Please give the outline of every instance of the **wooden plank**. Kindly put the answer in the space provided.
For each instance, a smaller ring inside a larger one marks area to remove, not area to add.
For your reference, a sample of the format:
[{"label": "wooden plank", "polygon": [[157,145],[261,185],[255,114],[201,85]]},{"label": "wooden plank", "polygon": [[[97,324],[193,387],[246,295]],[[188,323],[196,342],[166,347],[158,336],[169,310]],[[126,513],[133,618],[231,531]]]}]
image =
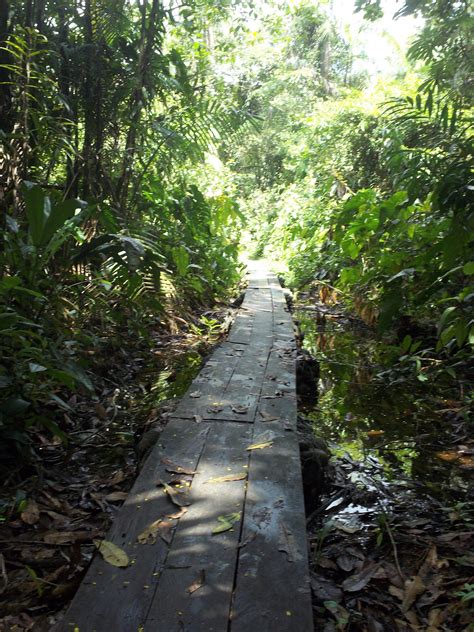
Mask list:
[{"label": "wooden plank", "polygon": [[154,544],[137,544],[137,538],[150,523],[177,510],[162,489],[156,486],[156,481],[168,477],[162,458],[170,457],[174,463],[193,469],[197,466],[210,425],[193,423],[186,420],[171,420],[164,430],[158,443],[152,451],[106,537],[110,541],[126,551],[133,564],[126,568],[117,568],[107,563],[100,555],[96,555],[85,577],[64,618],[54,630],[58,632],[71,632],[77,628],[81,632],[125,632],[136,631],[143,622],[150,605],[160,572],[168,555],[169,547],[160,537]]},{"label": "wooden plank", "polygon": [[303,497],[298,444],[295,431],[286,431],[283,425],[276,422],[267,423],[256,421],[254,441],[273,439],[273,445],[269,448],[253,451],[250,460],[248,489],[245,506],[244,522],[231,618],[230,632],[247,632],[252,629],[261,632],[309,632],[313,630],[311,597],[310,593]]},{"label": "wooden plank", "polygon": [[[255,340],[252,344],[234,348],[233,355],[231,346],[228,357],[234,361],[233,370],[229,378],[229,372],[221,379],[217,374],[220,369],[219,363],[212,367],[212,374],[200,374],[178,405],[172,416],[192,419],[196,414],[205,420],[213,420],[247,422],[252,423],[254,420],[272,337],[266,333],[271,326],[270,317],[265,316],[265,324],[255,330]],[[228,369],[224,364],[223,371]]]},{"label": "wooden plank", "polygon": [[296,429],[297,409],[295,365],[295,352],[275,346],[270,354],[267,366],[257,413],[256,419],[261,422],[275,417],[285,427]]},{"label": "wooden plank", "polygon": [[[249,453],[246,449],[250,442],[252,428],[245,424],[223,423],[214,425],[209,434],[191,489],[191,503],[186,514],[180,521],[173,543],[173,547],[169,555],[148,615],[144,631],[159,630],[172,632],[182,630],[197,632],[214,630],[220,632],[227,631],[241,523],[240,519],[232,530],[213,535],[212,530],[220,524],[217,517],[243,511],[245,492],[245,480],[217,483],[208,483],[209,479],[230,474],[247,473]],[[201,577],[204,584],[191,593],[192,586]]]}]

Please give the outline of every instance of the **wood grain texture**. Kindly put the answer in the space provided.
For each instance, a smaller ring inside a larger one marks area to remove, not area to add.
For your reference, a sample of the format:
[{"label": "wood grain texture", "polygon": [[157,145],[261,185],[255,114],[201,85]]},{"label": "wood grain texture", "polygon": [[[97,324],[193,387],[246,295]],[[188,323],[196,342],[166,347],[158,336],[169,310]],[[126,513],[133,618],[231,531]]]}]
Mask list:
[{"label": "wood grain texture", "polygon": [[[180,521],[173,545],[147,618],[147,628],[174,631],[184,630],[201,631],[225,631],[228,624],[241,526],[241,516],[231,530],[217,534],[211,533],[220,523],[217,517],[237,513],[242,515],[245,497],[246,480],[216,483],[208,482],[214,478],[231,474],[248,473],[249,452],[245,448],[251,443],[252,427],[247,424],[223,422],[212,427],[193,482],[191,497],[192,503],[186,515]],[[202,577],[202,586],[191,592],[194,583]]]}]

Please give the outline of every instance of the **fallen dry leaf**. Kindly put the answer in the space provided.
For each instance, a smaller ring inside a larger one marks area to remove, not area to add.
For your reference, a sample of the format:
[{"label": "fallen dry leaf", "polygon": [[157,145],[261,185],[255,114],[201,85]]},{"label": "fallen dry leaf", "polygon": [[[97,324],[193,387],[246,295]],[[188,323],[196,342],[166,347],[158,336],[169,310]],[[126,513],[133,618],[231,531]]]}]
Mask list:
[{"label": "fallen dry leaf", "polygon": [[167,517],[171,519],[178,519],[182,517],[188,510],[186,507],[181,507],[180,510],[172,514],[168,514]]},{"label": "fallen dry leaf", "polygon": [[363,568],[357,573],[353,575],[348,578],[342,583],[342,587],[344,591],[351,592],[355,592],[360,590],[366,586],[370,581],[378,569],[378,564],[369,563],[368,565]]},{"label": "fallen dry leaf", "polygon": [[268,422],[279,420],[279,417],[275,416],[272,415],[264,411],[260,411],[260,414],[263,419],[263,421]]},{"label": "fallen dry leaf", "polygon": [[201,392],[199,391],[195,391],[191,393],[188,395],[192,398],[200,398],[201,396]]},{"label": "fallen dry leaf", "polygon": [[271,447],[273,445],[273,441],[267,441],[265,442],[253,444],[247,447],[246,450],[249,451]]},{"label": "fallen dry leaf", "polygon": [[391,583],[388,590],[390,594],[396,597],[401,601],[403,600],[404,596],[404,590],[399,587],[392,584]]},{"label": "fallen dry leaf", "polygon": [[173,503],[179,507],[188,506],[191,504],[188,494],[188,490],[183,490],[174,488],[166,483],[160,482],[160,485],[162,485]]},{"label": "fallen dry leaf", "polygon": [[460,455],[457,461],[457,462],[462,469],[468,469],[466,470],[474,469],[474,456],[466,455]]},{"label": "fallen dry leaf", "polygon": [[232,411],[236,413],[237,414],[246,414],[248,410],[248,406],[234,405],[231,406]]},{"label": "fallen dry leaf", "polygon": [[323,602],[328,601],[340,602],[342,600],[343,594],[338,586],[330,580],[326,578],[313,573],[311,576],[311,588],[314,595],[317,599]]},{"label": "fallen dry leaf", "polygon": [[360,568],[361,564],[361,560],[354,557],[345,553],[337,557],[336,562],[339,567],[346,572],[350,572],[356,568]]},{"label": "fallen dry leaf", "polygon": [[401,606],[403,612],[407,613],[413,603],[415,602],[416,598],[426,590],[426,586],[420,576],[417,575],[405,581],[405,587],[403,599]]},{"label": "fallen dry leaf", "polygon": [[173,528],[174,526],[172,522],[168,520],[162,520],[158,527],[158,534],[161,539],[167,544],[171,544],[172,539],[173,535]]},{"label": "fallen dry leaf", "polygon": [[118,502],[126,499],[129,493],[120,491],[114,491],[116,492],[112,492],[104,497],[105,500],[109,502]]},{"label": "fallen dry leaf", "polygon": [[125,480],[127,476],[123,470],[117,470],[113,475],[112,477],[104,481],[103,482],[104,485],[110,486],[114,486],[120,483]]},{"label": "fallen dry leaf", "polygon": [[158,530],[159,526],[162,521],[161,517],[150,524],[138,535],[137,540],[140,544],[154,544],[158,536]]},{"label": "fallen dry leaf", "polygon": [[35,501],[30,499],[27,502],[25,509],[21,513],[21,518],[24,523],[31,525],[37,523],[40,517],[40,511],[38,505]]},{"label": "fallen dry leaf", "polygon": [[445,451],[437,452],[436,455],[440,460],[442,460],[450,462],[455,461],[458,459],[458,455],[457,451],[453,450],[447,450],[449,451]]},{"label": "fallen dry leaf", "polygon": [[128,556],[125,551],[110,541],[104,540],[100,541],[94,539],[94,543],[101,554],[105,561],[114,566],[123,568],[127,567],[130,563]]},{"label": "fallen dry leaf", "polygon": [[190,585],[187,589],[187,593],[191,594],[195,592],[205,585],[205,570],[201,569],[197,578]]},{"label": "fallen dry leaf", "polygon": [[366,432],[367,436],[372,437],[376,437],[381,436],[385,434],[385,431],[381,430],[370,430]]},{"label": "fallen dry leaf", "polygon": [[43,535],[43,539],[45,543],[52,544],[58,544],[56,545],[67,544],[82,541],[91,541],[98,533],[93,533],[89,531],[48,531]]},{"label": "fallen dry leaf", "polygon": [[193,418],[196,423],[201,423],[203,420],[202,416],[197,414],[192,416],[194,417]]},{"label": "fallen dry leaf", "polygon": [[209,480],[205,481],[205,483],[220,483],[234,481],[238,481],[243,480],[247,478],[247,473],[245,472],[241,472],[243,473],[231,474],[222,476],[209,479]]}]

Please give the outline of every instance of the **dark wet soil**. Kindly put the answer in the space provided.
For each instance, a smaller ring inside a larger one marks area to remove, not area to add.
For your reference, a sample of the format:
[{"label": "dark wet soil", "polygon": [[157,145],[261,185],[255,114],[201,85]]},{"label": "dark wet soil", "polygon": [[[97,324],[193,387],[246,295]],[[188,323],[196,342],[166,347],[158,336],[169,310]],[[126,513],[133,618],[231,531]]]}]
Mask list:
[{"label": "dark wet soil", "polygon": [[474,446],[461,386],[420,383],[388,368],[398,350],[390,341],[378,339],[374,332],[336,306],[322,305],[310,300],[295,306],[294,316],[298,320],[304,347],[320,364],[315,403],[300,406],[301,422],[312,429],[316,437],[325,441],[331,456],[316,502],[307,507],[312,589],[316,630],[383,631],[425,630],[430,632],[474,629],[474,555],[474,511],[472,481]]}]

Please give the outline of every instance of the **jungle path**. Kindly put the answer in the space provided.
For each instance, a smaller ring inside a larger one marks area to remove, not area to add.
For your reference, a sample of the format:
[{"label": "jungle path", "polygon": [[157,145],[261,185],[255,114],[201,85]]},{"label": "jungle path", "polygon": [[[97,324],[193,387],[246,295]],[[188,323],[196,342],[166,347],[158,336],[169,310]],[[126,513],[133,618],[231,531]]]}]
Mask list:
[{"label": "jungle path", "polygon": [[[216,349],[179,404],[147,460],[106,538],[125,551],[131,562],[126,568],[114,567],[97,554],[62,622],[55,628],[59,631],[102,632],[296,632],[308,632],[313,629],[308,572],[306,533],[298,442],[296,433],[295,344],[292,322],[279,281],[259,262],[254,262],[248,275],[249,287],[227,340]],[[164,486],[178,477],[189,480],[191,487]]]}]

